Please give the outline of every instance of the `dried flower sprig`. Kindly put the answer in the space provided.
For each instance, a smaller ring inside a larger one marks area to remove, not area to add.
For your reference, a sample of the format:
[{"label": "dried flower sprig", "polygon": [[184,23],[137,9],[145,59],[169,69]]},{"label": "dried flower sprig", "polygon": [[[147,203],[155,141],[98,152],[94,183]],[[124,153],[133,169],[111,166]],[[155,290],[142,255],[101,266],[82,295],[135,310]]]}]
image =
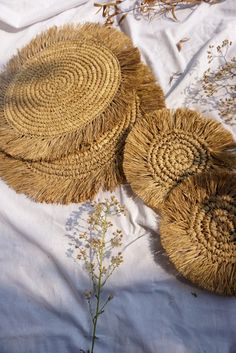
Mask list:
[{"label": "dried flower sprig", "polygon": [[212,5],[220,2],[220,0],[141,0],[139,4],[139,5],[136,6],[136,11],[138,10],[139,11],[141,15],[148,18],[149,20],[157,16],[170,16],[174,21],[178,20],[177,16],[177,12],[182,9],[185,8],[192,8],[205,2],[210,4]]},{"label": "dried flower sprig", "polygon": [[217,96],[217,109],[221,117],[227,122],[236,124],[236,57],[229,59],[227,55],[232,42],[226,39],[221,43],[223,44],[217,46],[216,48],[212,45],[209,46],[208,55],[208,63],[211,64],[215,59],[219,59],[223,63],[218,66],[216,70],[212,70],[210,67],[205,71],[203,76],[202,85],[205,95],[209,98],[213,96]]},{"label": "dried flower sprig", "polygon": [[[122,2],[123,4],[123,0],[114,0],[116,1],[105,2],[107,3],[101,2],[96,2],[95,1],[94,6],[98,8],[98,12],[102,11],[102,16],[105,20],[105,25],[108,26],[112,25],[114,22],[114,17],[120,14],[122,14],[122,11],[120,7],[119,6]],[[121,19],[120,22],[126,17],[126,14],[123,14]]]},{"label": "dried flower sprig", "polygon": [[171,16],[173,20],[178,21],[177,16],[175,12],[183,8],[191,8],[204,2],[208,3],[212,5],[220,2],[223,0],[146,0],[134,1],[134,5],[129,8],[125,10],[120,7],[127,1],[125,0],[113,0],[115,1],[101,2],[95,2],[94,5],[100,9],[97,11],[102,11],[102,15],[105,20],[105,25],[111,25],[114,23],[114,19],[117,15],[121,15],[119,22],[120,23],[124,20],[128,13],[132,12],[141,15],[141,16],[150,20],[156,16],[169,15]]},{"label": "dried flower sprig", "polygon": [[[196,62],[192,70],[191,75],[195,72],[197,75],[192,82],[188,85],[184,91],[185,96],[185,100],[184,104],[188,107],[192,107],[194,105],[201,106],[202,113],[217,112],[219,116],[228,124],[232,125],[236,125],[236,57],[229,56],[229,50],[233,43],[229,39],[224,39],[221,44],[216,46],[212,45],[209,45],[207,55],[208,63],[209,67],[203,72],[202,77],[198,78],[199,62]],[[219,65],[215,65],[217,59]]]},{"label": "dried flower sprig", "polygon": [[123,235],[121,229],[116,229],[111,221],[113,217],[118,217],[125,214],[125,208],[123,208],[113,195],[110,199],[106,199],[102,202],[93,202],[87,219],[88,227],[88,231],[80,232],[78,236],[79,240],[76,247],[78,252],[77,255],[77,260],[82,262],[91,280],[92,288],[83,293],[87,302],[92,322],[92,328],[91,347],[88,351],[81,350],[81,352],[88,353],[93,353],[95,348],[97,325],[99,317],[103,314],[106,306],[113,298],[113,295],[111,294],[104,298],[103,292],[103,288],[108,280],[116,269],[122,264],[123,260],[122,252],[120,251]]}]

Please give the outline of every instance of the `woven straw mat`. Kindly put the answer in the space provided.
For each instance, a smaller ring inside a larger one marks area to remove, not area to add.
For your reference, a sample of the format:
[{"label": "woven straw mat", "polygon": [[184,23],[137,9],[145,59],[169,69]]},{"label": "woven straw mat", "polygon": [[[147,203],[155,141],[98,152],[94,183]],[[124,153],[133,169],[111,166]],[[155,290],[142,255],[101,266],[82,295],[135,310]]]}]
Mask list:
[{"label": "woven straw mat", "polygon": [[176,111],[163,109],[146,116],[135,124],[126,141],[124,159],[124,170],[127,180],[131,185],[133,191],[151,207],[158,209],[168,194],[177,185],[190,175],[201,173],[207,170],[235,167],[236,161],[235,155],[231,151],[236,145],[230,132],[224,129],[221,124],[213,120],[206,118],[198,113],[187,109],[177,109]]},{"label": "woven straw mat", "polygon": [[125,139],[136,118],[138,117],[138,100],[134,99],[129,109],[129,113],[125,116],[120,124],[115,126],[112,130],[103,134],[97,142],[92,144],[85,150],[79,151],[61,159],[50,162],[41,161],[27,162],[27,161],[15,159],[4,153],[0,153],[0,175],[8,184],[18,192],[24,193],[36,201],[51,203],[59,203],[66,204],[72,202],[81,202],[87,200],[92,199],[100,189],[107,190],[112,190],[118,185],[125,182],[122,166],[123,150]]},{"label": "woven straw mat", "polygon": [[160,230],[161,242],[167,254],[179,272],[185,277],[197,285],[217,293],[227,295],[236,295],[236,175],[229,172],[218,172],[214,174],[206,173],[207,174],[193,176],[186,180],[169,195],[161,211],[161,216]]},{"label": "woven straw mat", "polygon": [[[98,24],[87,24],[80,26],[67,26],[60,28],[53,27],[33,40],[15,56],[8,63],[0,76],[0,149],[14,157],[29,160],[43,160],[48,161],[59,158],[73,152],[84,144],[93,142],[103,134],[113,128],[115,123],[119,123],[127,112],[127,107],[132,103],[134,92],[138,92],[142,104],[147,112],[149,107],[164,106],[164,98],[162,90],[154,82],[154,78],[150,72],[140,61],[140,55],[138,49],[133,47],[131,40],[122,33],[112,28],[108,28]],[[154,91],[155,102],[151,95]]]}]

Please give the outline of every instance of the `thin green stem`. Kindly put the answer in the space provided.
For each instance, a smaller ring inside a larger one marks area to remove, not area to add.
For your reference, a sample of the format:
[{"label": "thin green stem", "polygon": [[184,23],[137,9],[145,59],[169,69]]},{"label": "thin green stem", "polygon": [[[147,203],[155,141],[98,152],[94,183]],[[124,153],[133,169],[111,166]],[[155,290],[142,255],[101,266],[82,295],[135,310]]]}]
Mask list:
[{"label": "thin green stem", "polygon": [[99,275],[98,290],[96,296],[97,294],[96,300],[97,298],[96,311],[93,320],[93,326],[92,339],[91,348],[90,352],[93,353],[94,351],[95,342],[96,338],[96,331],[98,318],[100,309],[99,310],[100,305],[100,301],[101,287],[101,282],[100,284],[101,279],[101,275]]},{"label": "thin green stem", "polygon": [[[98,318],[100,314],[100,302],[102,283],[102,277],[103,273],[102,272],[103,264],[103,260],[104,246],[101,246],[101,248],[99,252],[99,275],[97,289],[96,298],[97,302],[96,305],[96,309],[95,314],[93,320],[93,328],[92,337],[91,348],[90,353],[94,353],[95,342],[96,338],[96,331]],[[106,231],[107,229],[105,224],[103,227],[101,241],[102,239],[102,244],[105,243],[105,239]],[[106,218],[105,221],[106,223]]]},{"label": "thin green stem", "polygon": [[100,314],[102,312],[108,303],[111,299],[110,297],[110,295],[100,309]]}]

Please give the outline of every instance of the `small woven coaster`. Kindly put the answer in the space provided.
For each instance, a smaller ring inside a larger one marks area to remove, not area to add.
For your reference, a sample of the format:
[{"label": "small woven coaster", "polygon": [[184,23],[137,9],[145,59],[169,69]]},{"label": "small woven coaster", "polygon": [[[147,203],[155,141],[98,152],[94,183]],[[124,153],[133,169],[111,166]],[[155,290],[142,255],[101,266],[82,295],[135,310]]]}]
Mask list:
[{"label": "small woven coaster", "polygon": [[199,286],[214,292],[225,295],[236,295],[236,174],[228,172],[218,172],[214,174],[209,173],[193,176],[186,180],[169,195],[161,211],[161,216],[160,230],[161,242],[167,254],[179,272],[188,279]]},{"label": "small woven coaster", "polygon": [[18,192],[24,193],[36,201],[41,202],[66,204],[72,202],[80,202],[92,199],[100,189],[105,190],[112,190],[121,183],[125,182],[125,178],[122,167],[123,155],[123,150],[126,137],[135,120],[138,116],[138,99],[133,99],[133,103],[129,106],[129,113],[125,116],[121,122],[108,132],[104,133],[97,142],[90,145],[85,149],[69,155],[59,160],[48,162],[43,161],[39,162],[29,162],[12,158],[4,153],[0,153],[0,176],[13,188]]},{"label": "small woven coaster", "polygon": [[155,84],[154,78],[149,69],[141,63],[138,49],[133,47],[131,40],[119,31],[96,24],[86,24],[82,26],[67,26],[60,28],[55,27],[38,36],[9,61],[0,77],[0,149],[14,157],[29,160],[43,160],[47,161],[60,158],[80,148],[81,144],[92,143],[104,133],[108,131],[127,114],[127,108],[132,102],[134,92],[138,92],[144,110],[149,111],[159,105],[164,106],[164,96],[159,86]]},{"label": "small woven coaster", "polygon": [[124,159],[124,170],[126,177],[134,192],[150,206],[154,208],[158,208],[175,186],[189,176],[208,170],[223,168],[233,168],[236,164],[236,155],[230,150],[236,147],[236,144],[230,132],[224,129],[221,124],[213,120],[205,118],[198,113],[187,109],[178,109],[175,111],[163,109],[146,116],[138,121],[130,133],[126,141]]}]

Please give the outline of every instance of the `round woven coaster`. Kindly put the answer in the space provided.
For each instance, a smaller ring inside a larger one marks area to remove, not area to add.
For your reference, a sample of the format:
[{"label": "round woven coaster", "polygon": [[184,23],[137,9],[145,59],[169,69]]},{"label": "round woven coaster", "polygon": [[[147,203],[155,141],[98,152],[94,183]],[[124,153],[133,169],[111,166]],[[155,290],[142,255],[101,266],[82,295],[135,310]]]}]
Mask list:
[{"label": "round woven coaster", "polygon": [[134,100],[129,109],[129,113],[125,116],[120,124],[115,126],[111,131],[105,133],[98,139],[96,143],[90,144],[87,148],[74,153],[60,159],[49,162],[43,161],[28,161],[15,159],[4,153],[0,153],[0,176],[13,188],[18,192],[24,193],[36,201],[41,202],[66,204],[72,202],[81,202],[87,200],[92,199],[100,189],[107,190],[112,190],[117,186],[125,181],[122,167],[123,155],[123,149],[126,137],[135,120],[138,116],[138,100]]},{"label": "round woven coaster", "polygon": [[151,207],[158,208],[172,189],[187,177],[204,171],[226,167],[231,168],[236,165],[236,157],[231,150],[236,145],[230,132],[224,129],[218,122],[205,118],[198,113],[187,109],[178,109],[175,111],[164,109],[147,115],[136,123],[129,135],[126,141],[124,159],[124,172],[134,192],[146,202]]},{"label": "round woven coaster", "polygon": [[229,295],[236,295],[236,175],[228,172],[219,172],[215,174],[209,173],[193,176],[186,180],[169,195],[161,211],[161,216],[160,230],[161,242],[169,257],[179,272],[185,277],[194,283],[202,287],[220,294]]},{"label": "round woven coaster", "polygon": [[[132,102],[134,92],[138,91],[142,106],[148,111],[155,106],[153,102],[154,98],[164,104],[164,98],[161,89],[155,84],[153,75],[140,61],[138,49],[133,47],[131,40],[122,33],[112,28],[104,27],[98,24],[86,24],[82,26],[67,26],[60,28],[52,28],[38,36],[9,61],[0,77],[0,149],[17,158],[32,160],[52,160],[64,156],[80,147],[81,143],[92,143],[102,134],[114,127],[127,113],[127,108]],[[153,98],[149,97],[154,90]]]}]

